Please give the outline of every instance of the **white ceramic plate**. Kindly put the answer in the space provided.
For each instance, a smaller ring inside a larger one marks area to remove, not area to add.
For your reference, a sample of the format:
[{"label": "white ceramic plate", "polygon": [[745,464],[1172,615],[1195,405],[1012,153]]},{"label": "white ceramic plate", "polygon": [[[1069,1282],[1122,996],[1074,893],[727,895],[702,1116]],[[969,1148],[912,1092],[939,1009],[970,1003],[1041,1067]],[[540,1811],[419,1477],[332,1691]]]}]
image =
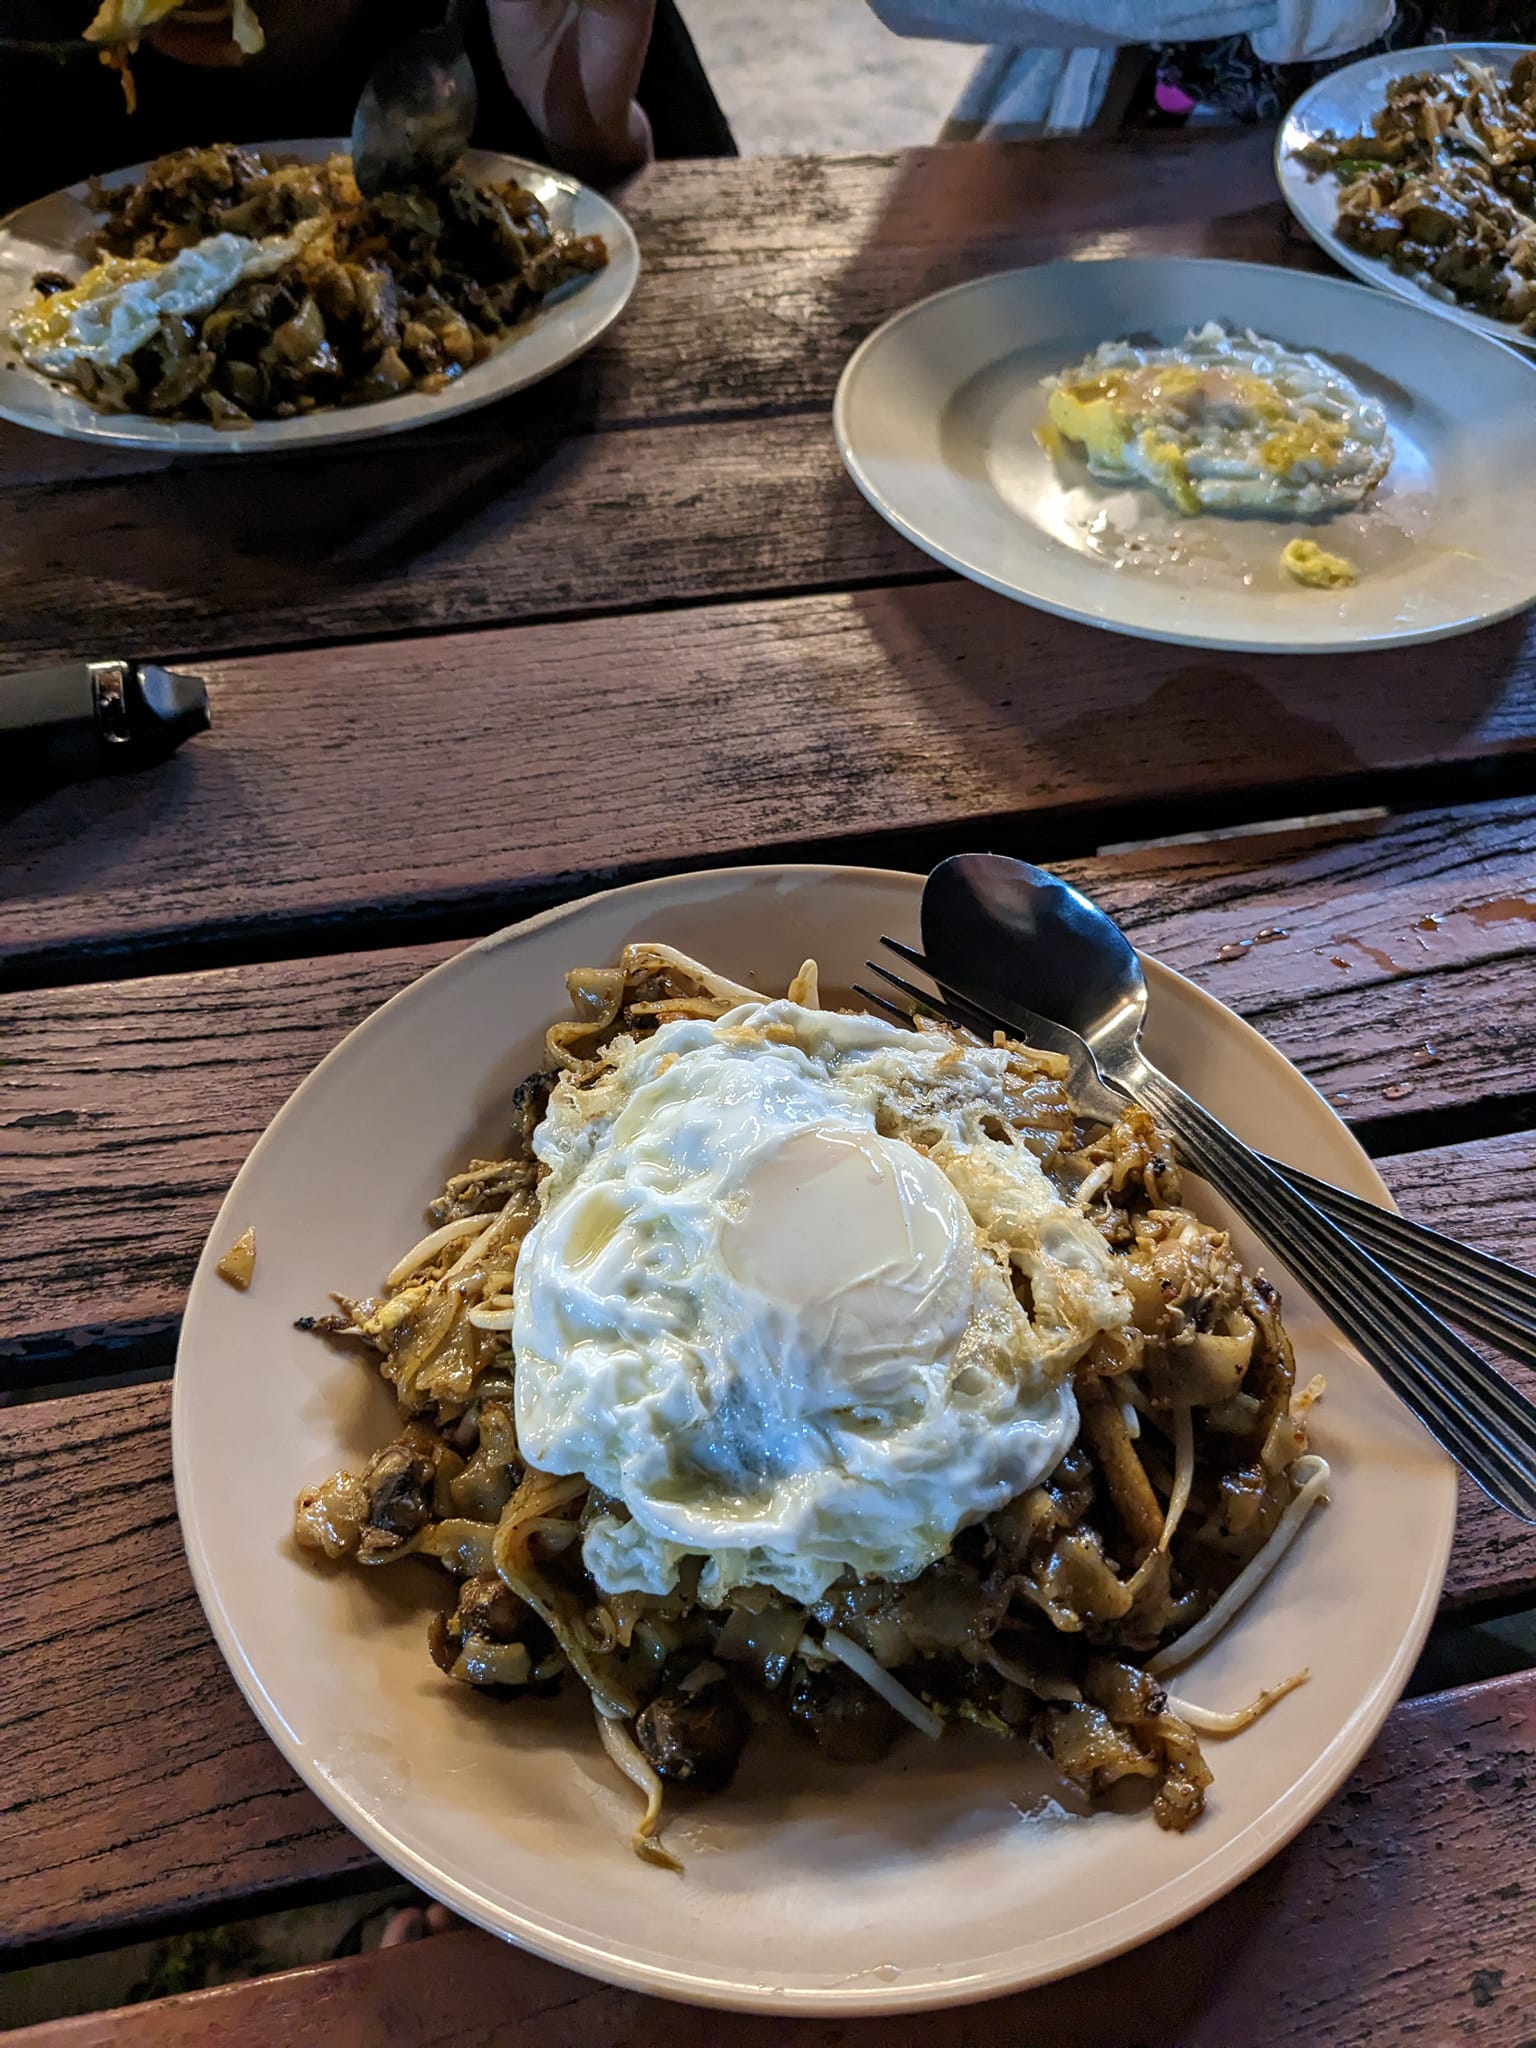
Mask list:
[{"label": "white ceramic plate", "polygon": [[1310,235],[1336,262],[1356,276],[1493,339],[1524,347],[1536,347],[1536,338],[1524,335],[1511,325],[1463,307],[1432,284],[1348,245],[1336,232],[1338,183],[1332,172],[1313,173],[1295,154],[1300,147],[1330,131],[1342,135],[1366,132],[1385,103],[1388,85],[1395,77],[1418,72],[1448,73],[1469,57],[1507,79],[1515,59],[1527,53],[1527,46],[1514,44],[1451,44],[1380,53],[1324,77],[1296,100],[1282,124],[1276,143],[1275,170],[1285,202]]},{"label": "white ceramic plate", "polygon": [[[605,269],[555,292],[486,359],[436,394],[412,393],[365,406],[323,410],[285,421],[263,421],[236,432],[201,423],[98,412],[66,387],[51,382],[22,362],[8,336],[9,315],[30,297],[32,276],[47,268],[78,277],[88,266],[87,241],[99,222],[82,183],[24,206],[0,223],[0,417],[56,436],[179,454],[234,456],[297,451],[406,431],[489,405],[548,376],[589,348],[617,320],[633,291],[641,268],[638,244],[628,222],[606,200],[573,179],[517,158],[470,150],[462,162],[472,177],[515,178],[547,205],[554,226],[567,233],[603,235],[610,256]],[[345,142],[314,140],[257,145],[310,162],[349,148]],[[115,189],[142,178],[146,165],[137,165],[101,180]]]},{"label": "white ceramic plate", "polygon": [[[884,1767],[841,1769],[804,1752],[752,1764],[725,1795],[673,1813],[666,1839],[686,1864],[681,1878],[639,1863],[627,1846],[636,1797],[605,1763],[582,1702],[496,1703],[443,1680],[425,1650],[426,1617],[444,1590],[431,1566],[368,1575],[304,1562],[289,1535],[294,1495],[341,1464],[356,1466],[393,1431],[393,1403],[375,1372],[292,1328],[296,1315],[327,1309],[329,1290],[368,1292],[420,1230],[423,1205],[467,1156],[502,1142],[511,1087],[541,1060],[545,1023],[565,1011],[564,971],[645,937],[673,943],[772,993],[813,953],[830,983],[850,984],[883,931],[917,940],[919,879],[875,870],[791,867],[687,875],[603,894],[498,934],[429,974],[356,1029],[302,1086],[259,1143],[224,1204],[193,1283],[175,1379],[174,1450],[178,1505],[193,1575],[221,1649],[266,1730],[308,1785],[380,1856],[469,1919],[577,1970],[680,2000],[776,2012],[889,2012],[971,2000],[1085,1967],[1186,1918],[1263,1862],[1331,1796],[1371,1741],[1408,1675],[1435,1607],[1455,1514],[1453,1470],[1396,1400],[1292,1288],[1286,1307],[1303,1377],[1322,1370],[1330,1382],[1314,1435],[1336,1472],[1335,1494],[1238,1624],[1179,1681],[1187,1695],[1226,1709],[1306,1663],[1314,1677],[1236,1743],[1211,1746],[1216,1779],[1205,1818],[1185,1836],[1162,1833],[1148,1815],[1067,1816],[1025,1751],[983,1738],[908,1739]],[[1255,1143],[1378,1200],[1383,1184],[1321,1098],[1254,1032],[1178,976],[1151,964],[1151,1053]],[[214,1275],[216,1259],[248,1225],[259,1243],[253,1288],[240,1295]]]},{"label": "white ceramic plate", "polygon": [[[1536,505],[1536,368],[1435,316],[1338,280],[1245,264],[1161,258],[1063,262],[991,276],[925,300],[890,319],[849,360],[833,412],[838,444],[856,484],[881,515],[926,552],[979,583],[1050,612],[1151,639],[1250,651],[1331,651],[1434,640],[1513,613],[1536,599],[1536,557],[1525,542]],[[1140,337],[1171,344],[1210,319],[1327,356],[1387,408],[1396,452],[1389,476],[1360,510],[1317,521],[1178,515],[1149,488],[1122,489],[1096,482],[1074,452],[1053,463],[1035,437],[1047,414],[1043,382],[1108,339]],[[1279,567],[1284,543],[1300,534],[1347,555],[1362,572],[1356,587],[1332,592],[1300,588]]]}]

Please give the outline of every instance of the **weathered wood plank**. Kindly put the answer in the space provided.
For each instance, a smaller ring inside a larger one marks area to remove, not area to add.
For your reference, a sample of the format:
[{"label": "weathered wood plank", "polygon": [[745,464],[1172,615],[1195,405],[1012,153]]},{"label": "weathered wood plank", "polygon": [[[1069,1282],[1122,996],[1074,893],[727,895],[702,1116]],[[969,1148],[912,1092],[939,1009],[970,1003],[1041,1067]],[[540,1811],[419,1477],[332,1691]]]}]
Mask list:
[{"label": "weathered wood plank", "polygon": [[[322,490],[309,489],[310,465],[295,461],[179,466],[154,480],[150,518],[144,477],[0,495],[0,634],[15,661],[61,659],[84,646],[196,661],[216,649],[257,648],[764,592],[935,578],[942,572],[870,510],[847,477],[821,413],[607,433],[482,425],[476,438],[410,437],[392,446],[386,475],[376,449],[336,452]],[[81,534],[90,533],[92,575],[80,577]]]},{"label": "weathered wood plank", "polygon": [[[206,1629],[183,1562],[171,1486],[168,1386],[155,1384],[0,1410],[0,1495],[7,1503],[12,1562],[0,1622],[0,1738],[8,1764],[0,1816],[0,1947],[109,1935],[366,1867],[365,1853],[298,1787],[241,1702]],[[1425,1217],[1529,1261],[1536,1249],[1536,1136],[1516,1135],[1389,1162],[1393,1182]],[[1536,1532],[1506,1518],[1465,1486],[1447,1600],[1453,1605],[1530,1596],[1536,1588]]]},{"label": "weathered wood plank", "polygon": [[861,155],[678,161],[653,165],[626,187],[621,202],[643,241],[653,271],[735,265],[756,254],[783,259],[801,250],[846,257],[849,250],[923,252],[931,263],[951,252],[996,246],[998,238],[1046,233],[1122,235],[1167,224],[1208,222],[1273,203],[1272,133],[1229,129],[1002,144],[935,146]]},{"label": "weathered wood plank", "polygon": [[220,665],[212,674],[214,729],[155,770],[40,795],[0,829],[7,898],[0,910],[0,974],[50,978],[81,953],[303,933],[340,918],[363,940],[370,920],[472,915],[488,923],[595,868],[614,875],[797,846],[846,850],[868,833],[970,831],[997,842],[1038,845],[1040,829],[1086,811],[1133,804],[1168,832],[1200,823],[1202,803],[1235,792],[1259,806],[1304,784],[1318,809],[1328,788],[1409,767],[1530,755],[1536,747],[1536,628],[1513,622],[1448,645],[1326,662],[1239,657],[1133,643],[1038,614],[964,583],[941,583],[283,654]]},{"label": "weathered wood plank", "polygon": [[298,1783],[235,1693],[187,1577],[175,1512],[169,1452],[169,1386],[154,1386],[12,1411],[0,1420],[0,1485],[11,1533],[30,1553],[26,1584],[12,1581],[0,1604],[0,1716],[6,1724],[6,1768],[0,1820],[0,1948],[53,1939],[100,1936],[173,1913],[366,1867],[371,1858]]},{"label": "weathered wood plank", "polygon": [[908,2018],[793,2022],[714,2015],[595,1985],[472,1931],[450,1933],[404,1948],[189,1997],[42,2026],[15,2035],[18,2048],[165,2048],[217,2039],[236,2048],[283,2048],[320,2039],[431,2048],[467,2041],[523,2047],[713,2048],[725,2029],[739,2048],[835,2048],[875,2042],[901,2048],[988,2048],[999,2040],[1048,2040],[1054,2048],[1123,2048],[1129,2016],[1139,2048],[1288,2048],[1299,2040],[1352,2048],[1388,2041],[1472,2042],[1476,2048],[1525,2048],[1536,1992],[1529,1863],[1536,1850],[1536,1675],[1526,1674],[1401,1706],[1340,1798],[1263,1872],[1185,1927],[1089,1975],[988,2005]]},{"label": "weathered wood plank", "polygon": [[[79,449],[0,427],[0,642],[7,657],[58,658],[90,642],[132,653],[198,653],[634,606],[685,596],[818,587],[882,573],[932,573],[923,558],[886,533],[844,484],[823,415],[843,362],[865,332],[906,301],[986,271],[1058,256],[1166,252],[1314,263],[1311,246],[1286,234],[1260,137],[1240,135],[1086,148],[916,152],[911,158],[656,167],[629,197],[650,266],[630,312],[603,347],[527,398],[420,435],[330,456],[323,469],[282,459],[169,466],[161,456]],[[631,446],[586,446],[587,428],[672,426]],[[808,408],[813,417],[773,426],[743,416]],[[81,577],[78,536],[91,534],[90,577]],[[675,431],[726,415],[733,425]]]},{"label": "weathered wood plank", "polygon": [[[369,1010],[453,948],[430,945],[0,997],[0,1228],[0,1373],[12,1383],[110,1365],[101,1347],[135,1356],[155,1337],[168,1342],[201,1239],[240,1160],[300,1078]],[[1536,911],[1527,892],[1536,873],[1536,801],[1338,828],[1322,839],[1245,838],[1069,864],[1066,871],[1104,901],[1143,945],[1255,1021],[1380,1148],[1392,1149],[1394,1122],[1450,1112],[1477,1113],[1484,1129],[1523,1118],[1536,1091]],[[1512,1208],[1479,1203],[1478,1191],[1430,1174],[1409,1204],[1455,1230],[1463,1202],[1477,1205],[1464,1227],[1474,1235],[1529,1218],[1536,1191]]]},{"label": "weathered wood plank", "polygon": [[5,1161],[0,1227],[10,1246],[0,1274],[0,1372],[13,1386],[41,1367],[114,1369],[93,1354],[102,1345],[131,1363],[149,1340],[173,1339],[197,1248],[240,1161],[304,1073],[373,1008],[457,947],[433,946],[0,998],[0,1152]]},{"label": "weathered wood plank", "polygon": [[1520,1020],[1536,976],[1536,812],[1527,799],[1169,848],[1062,865],[1126,922],[1142,949],[1184,973],[1263,1030],[1378,1150],[1402,1150],[1385,1126],[1393,1119],[1481,1106],[1490,1129],[1525,1117],[1536,1080],[1536,1053]]}]

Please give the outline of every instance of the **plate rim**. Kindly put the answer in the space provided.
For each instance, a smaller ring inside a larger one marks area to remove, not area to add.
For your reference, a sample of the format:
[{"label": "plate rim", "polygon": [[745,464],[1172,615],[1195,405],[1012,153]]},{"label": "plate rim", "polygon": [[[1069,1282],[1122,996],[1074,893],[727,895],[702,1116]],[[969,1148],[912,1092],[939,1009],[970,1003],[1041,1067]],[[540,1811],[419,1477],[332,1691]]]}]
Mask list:
[{"label": "plate rim", "polygon": [[[610,251],[609,272],[619,281],[616,302],[553,360],[532,374],[466,396],[462,379],[435,396],[448,402],[424,415],[376,417],[400,401],[392,399],[357,407],[324,407],[293,421],[260,421],[252,424],[269,433],[322,419],[325,428],[276,442],[240,431],[221,434],[200,422],[156,421],[139,414],[93,414],[85,420],[56,414],[36,415],[7,403],[4,379],[0,379],[0,420],[59,439],[107,450],[157,454],[173,460],[284,457],[382,438],[462,418],[528,389],[561,371],[603,338],[626,311],[643,271],[643,258],[633,225],[608,197],[569,174],[513,153],[475,149],[466,153],[517,174],[532,173],[572,199],[597,206]],[[349,139],[305,137],[238,145],[258,152],[300,154],[300,161],[321,161],[326,154],[350,153]],[[85,203],[91,182],[87,178],[36,196],[0,216],[0,240],[34,207],[61,198]],[[8,350],[3,365],[67,399],[72,394]],[[101,182],[112,188],[143,175],[153,159],[100,174]],[[155,424],[166,430],[191,425],[218,438],[191,440],[172,433],[145,431]],[[487,364],[514,347],[523,327],[508,333]],[[98,422],[138,422],[145,426],[115,431]],[[542,308],[535,308],[528,320],[536,321]]]},{"label": "plate rim", "polygon": [[[1304,110],[1353,74],[1371,72],[1392,78],[1409,71],[1444,69],[1444,60],[1471,56],[1533,53],[1536,43],[1463,42],[1411,46],[1362,58],[1313,82],[1287,109],[1276,132],[1273,161],[1277,186],[1290,214],[1319,248],[1360,282],[1435,313],[1510,350],[1526,360],[1536,347],[1536,335],[1523,335],[1507,323],[1463,306],[1453,299],[1442,299],[1383,259],[1368,257],[1344,241],[1333,227],[1323,228],[1311,218],[1301,203],[1303,194],[1320,180],[1292,161],[1297,140],[1316,131],[1301,126]],[[1439,63],[1412,64],[1413,58],[1436,58]]]},{"label": "plate rim", "polygon": [[[1136,640],[1223,652],[1297,657],[1340,656],[1425,645],[1493,626],[1530,608],[1536,601],[1536,575],[1528,594],[1484,612],[1427,627],[1368,633],[1349,640],[1262,637],[1127,623],[1038,592],[975,567],[900,511],[866,472],[848,434],[849,397],[869,355],[895,331],[943,301],[994,288],[1003,280],[1083,264],[1165,270],[1173,263],[1217,271],[1292,278],[1305,287],[1381,298],[1361,281],[1275,265],[1218,257],[1085,255],[1006,267],[938,290],[892,313],[857,345],[841,371],[833,401],[833,436],[846,470],[866,502],[900,534],[926,554],[974,584],[1042,612]],[[1503,352],[1511,361],[1536,375],[1536,362],[1523,351],[1505,346]],[[1432,309],[1411,299],[1398,302],[1407,311],[1433,319]],[[1456,321],[1465,333],[1477,332]]]},{"label": "plate rim", "polygon": [[[196,1299],[214,1285],[216,1265],[245,1181],[276,1128],[353,1042],[428,981],[464,968],[465,961],[621,896],[638,900],[684,883],[780,879],[833,886],[848,877],[920,889],[923,877],[908,871],[832,863],[764,863],[726,869],[692,869],[589,893],[498,929],[438,963],[370,1011],[306,1074],[268,1123],[236,1174],[207,1235],[188,1292],[172,1384],[171,1442],[175,1501],[187,1566],[208,1626],[245,1702],[286,1763],[335,1818],[387,1863],[482,1929],[538,1957],[625,1990],[711,2009],[779,2016],[852,2018],[945,2009],[1021,1992],[1091,1970],[1184,1924],[1249,1878],[1317,1817],[1352,1773],[1398,1702],[1435,1617],[1454,1539],[1458,1490],[1456,1467],[1442,1451],[1425,1480],[1427,1517],[1438,1491],[1439,1541],[1404,1635],[1389,1663],[1306,1773],[1312,1781],[1300,1799],[1292,1782],[1285,1811],[1260,1814],[1191,1876],[1170,1878],[1141,1903],[1176,1894],[1174,1906],[1113,1936],[1085,1957],[1034,1967],[1002,1964],[961,1978],[787,1986],[745,1984],[603,1949],[565,1930],[510,1913],[489,1917],[473,1892],[406,1844],[308,1761],[241,1645],[201,1543],[185,1444],[192,1374],[182,1368]],[[1374,1200],[1396,1206],[1376,1166],[1318,1089],[1257,1029],[1195,983],[1150,956],[1143,956],[1151,991],[1167,983],[1267,1060],[1279,1059],[1346,1139]]]}]

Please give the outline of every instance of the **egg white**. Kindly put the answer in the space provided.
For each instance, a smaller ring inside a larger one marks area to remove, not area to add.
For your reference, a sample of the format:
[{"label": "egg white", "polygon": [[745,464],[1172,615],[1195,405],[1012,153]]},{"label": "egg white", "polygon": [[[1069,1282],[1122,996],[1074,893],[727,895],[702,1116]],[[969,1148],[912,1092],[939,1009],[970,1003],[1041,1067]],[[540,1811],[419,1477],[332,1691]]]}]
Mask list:
[{"label": "egg white", "polygon": [[256,239],[226,232],[208,237],[163,262],[140,258],[105,257],[69,289],[46,297],[38,295],[11,315],[8,325],[11,339],[26,362],[46,375],[68,379],[85,363],[110,368],[120,364],[152,339],[165,318],[194,318],[210,312],[243,280],[271,276],[298,253],[318,223],[305,223],[293,236]]},{"label": "egg white", "polygon": [[1393,455],[1385,410],[1325,359],[1248,333],[1233,335],[1212,322],[1172,347],[1140,347],[1124,340],[1105,343],[1081,363],[1048,381],[1048,434],[1080,444],[1092,475],[1109,482],[1147,482],[1185,513],[1245,511],[1308,516],[1357,506],[1386,473]]},{"label": "egg white", "polygon": [[843,1573],[905,1579],[947,1551],[957,1531],[998,1508],[1051,1471],[1077,1432],[1070,1369],[1099,1331],[1123,1326],[1131,1311],[1104,1242],[1003,1124],[1009,1052],[781,1001],[743,1005],[719,1020],[680,1020],[610,1049],[613,1064],[593,1085],[557,1084],[534,1146],[545,1167],[540,1216],[517,1262],[513,1339],[519,1445],[536,1468],[584,1475],[613,1505],[586,1526],[584,1562],[604,1591],[670,1591],[684,1556],[703,1556],[702,1599],[754,1582],[810,1602]]}]

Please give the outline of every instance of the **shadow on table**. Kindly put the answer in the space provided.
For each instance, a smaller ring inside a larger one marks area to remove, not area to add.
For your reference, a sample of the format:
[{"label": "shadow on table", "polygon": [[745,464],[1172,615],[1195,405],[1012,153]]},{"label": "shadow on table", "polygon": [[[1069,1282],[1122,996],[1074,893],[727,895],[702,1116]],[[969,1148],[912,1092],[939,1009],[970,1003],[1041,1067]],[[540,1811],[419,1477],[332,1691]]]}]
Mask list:
[{"label": "shadow on table", "polygon": [[[195,839],[182,829],[188,817],[221,815],[230,820],[243,848],[259,862],[265,836],[261,793],[237,760],[219,750],[214,733],[191,739],[172,757],[137,770],[6,795],[0,802],[0,830],[5,836],[6,856],[0,875],[0,959],[22,936],[20,929],[7,929],[7,905],[83,895],[97,898],[131,846],[157,843],[182,849],[184,872],[163,877],[185,893],[187,922],[196,922],[199,902],[210,879]],[[113,938],[132,927],[131,905],[125,926],[113,919]]]},{"label": "shadow on table", "polygon": [[992,272],[1060,259],[1160,253],[1238,259],[1272,264],[1315,263],[1311,243],[1295,238],[1276,193],[1268,131],[1235,130],[1223,133],[1151,135],[1133,139],[1057,139],[1013,146],[957,144],[900,158],[876,221],[843,269],[836,294],[850,348],[884,318],[934,291]]},{"label": "shadow on table", "polygon": [[[153,457],[101,474],[99,461],[82,452],[83,473],[91,477],[91,531],[84,535],[68,472],[49,490],[31,493],[9,515],[25,522],[26,579],[2,583],[10,643],[54,653],[63,634],[84,632],[114,653],[162,654],[208,646],[243,648],[454,624],[465,570],[454,566],[455,540],[490,514],[505,526],[536,519],[541,499],[586,444],[586,426],[601,408],[602,365],[587,357],[535,389],[422,431],[306,454],[165,463]],[[89,549],[91,577],[83,587],[77,572],[83,546]],[[558,585],[561,563],[549,563],[551,582]]]},{"label": "shadow on table", "polygon": [[1274,790],[1367,785],[1374,774],[1486,757],[1529,741],[1533,635],[1527,618],[1509,620],[1451,642],[1379,653],[1297,657],[1237,655],[1140,641],[1051,617],[962,581],[871,590],[852,597],[872,638],[884,649],[891,728],[903,746],[926,748],[981,815],[1100,804],[1158,810],[1149,832],[1178,832],[1196,821],[1180,816],[1180,805],[1243,790]]}]

